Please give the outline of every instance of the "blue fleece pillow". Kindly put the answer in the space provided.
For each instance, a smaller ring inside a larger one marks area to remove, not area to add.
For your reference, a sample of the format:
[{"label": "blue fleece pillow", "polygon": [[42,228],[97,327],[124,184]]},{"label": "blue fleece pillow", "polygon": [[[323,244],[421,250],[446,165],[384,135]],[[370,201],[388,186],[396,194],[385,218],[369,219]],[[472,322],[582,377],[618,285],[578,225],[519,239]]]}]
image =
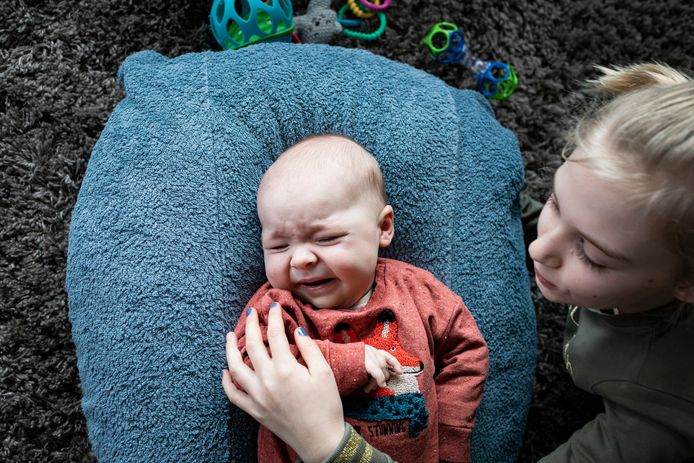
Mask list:
[{"label": "blue fleece pillow", "polygon": [[219,381],[224,362],[224,338],[252,293],[265,280],[254,197],[262,173],[284,149],[308,135],[328,132],[346,134],[365,146],[381,163],[396,214],[397,236],[385,254],[428,269],[466,300],[490,347],[491,368],[472,441],[474,462],[513,462],[520,445],[533,382],[535,343],[534,316],[525,269],[518,200],[523,165],[514,136],[498,124],[488,103],[477,93],[458,90],[421,71],[360,50],[316,45],[263,44],[232,52],[205,52],[170,59],[153,52],[136,53],[123,63],[118,76],[126,95],[112,114],[92,154],[71,222],[66,287],[83,391],[83,407],[93,448],[100,462],[218,462],[254,460],[255,437],[252,422],[228,404]]}]

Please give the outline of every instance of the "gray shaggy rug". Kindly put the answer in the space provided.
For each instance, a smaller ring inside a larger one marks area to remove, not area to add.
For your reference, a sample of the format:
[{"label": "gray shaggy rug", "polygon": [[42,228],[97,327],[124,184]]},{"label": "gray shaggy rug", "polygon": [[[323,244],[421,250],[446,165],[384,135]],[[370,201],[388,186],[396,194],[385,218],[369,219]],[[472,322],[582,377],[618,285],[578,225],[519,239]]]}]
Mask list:
[{"label": "gray shaggy rug", "polygon": [[[115,79],[116,69],[128,54],[150,48],[170,56],[218,48],[207,27],[210,1],[156,0],[3,0],[0,4],[0,462],[94,462],[80,405],[80,387],[63,286],[69,220],[91,150],[120,95]],[[522,86],[510,100],[494,104],[499,120],[517,134],[526,161],[528,190],[543,198],[560,158],[564,133],[582,97],[574,93],[585,79],[595,75],[591,64],[624,64],[644,60],[657,60],[691,71],[694,67],[694,2],[687,0],[557,0],[471,1],[443,0],[396,0],[388,14],[388,28],[382,38],[369,44],[340,37],[333,44],[362,48],[425,70],[460,88],[474,84],[464,68],[433,63],[419,44],[430,26],[445,19],[461,26],[476,53],[482,58],[506,60],[515,66]],[[534,461],[546,454],[600,410],[600,401],[576,389],[562,369],[560,357],[564,310],[536,295],[538,322],[538,359],[536,387],[520,461]],[[293,1],[296,15],[305,12],[306,0]]]}]

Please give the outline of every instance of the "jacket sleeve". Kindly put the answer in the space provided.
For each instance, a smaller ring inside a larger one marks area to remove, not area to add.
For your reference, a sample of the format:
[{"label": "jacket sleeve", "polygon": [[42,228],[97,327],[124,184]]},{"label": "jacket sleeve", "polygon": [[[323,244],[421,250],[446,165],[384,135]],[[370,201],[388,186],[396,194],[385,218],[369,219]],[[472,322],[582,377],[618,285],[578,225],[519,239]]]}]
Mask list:
[{"label": "jacket sleeve", "polygon": [[[344,344],[323,340],[315,340],[333,371],[340,395],[345,396],[365,385],[368,381],[368,377],[365,367],[365,348],[363,342]],[[273,289],[267,284],[261,287],[250,300],[246,307],[252,307],[257,311],[263,342],[268,346],[267,335],[267,327],[269,310],[271,302],[277,302],[281,304],[285,329],[292,354],[299,362],[303,364],[299,351],[294,342],[293,332],[300,326],[308,330],[310,336],[315,339],[316,331],[312,330],[304,316],[299,305],[289,291]],[[238,341],[238,346],[245,363],[252,368],[252,363],[247,354],[245,332],[246,314],[244,310],[234,330]]]},{"label": "jacket sleeve", "polygon": [[626,462],[655,463],[660,462],[683,462],[694,455],[694,404],[688,401],[676,398],[668,394],[658,393],[641,386],[626,382],[611,382],[602,386],[612,388],[611,397],[617,397],[617,401],[605,401],[605,411],[572,435],[568,441],[540,460],[540,463],[575,463]]},{"label": "jacket sleeve", "polygon": [[349,424],[345,423],[345,433],[342,440],[333,454],[326,459],[323,463],[336,463],[357,461],[364,463],[396,463],[390,457],[374,448],[363,439]]},{"label": "jacket sleeve", "polygon": [[434,378],[437,392],[439,421],[439,444],[440,460],[448,462],[470,462],[470,437],[475,421],[476,411],[481,401],[484,383],[488,374],[489,359],[487,346],[472,315],[461,299],[459,305],[453,313],[435,345],[435,357],[436,373]]}]

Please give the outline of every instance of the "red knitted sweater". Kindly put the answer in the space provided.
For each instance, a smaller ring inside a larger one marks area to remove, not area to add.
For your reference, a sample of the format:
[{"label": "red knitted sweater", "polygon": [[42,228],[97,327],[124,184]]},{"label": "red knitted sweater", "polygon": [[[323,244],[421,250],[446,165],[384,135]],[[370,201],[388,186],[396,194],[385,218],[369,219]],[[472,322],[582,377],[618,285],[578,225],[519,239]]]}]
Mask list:
[{"label": "red knitted sweater", "polygon": [[[282,305],[286,331],[292,344],[294,328],[302,326],[312,338],[316,339],[333,370],[343,402],[345,418],[367,441],[399,462],[470,462],[470,437],[488,368],[488,353],[486,344],[470,312],[459,297],[427,271],[399,261],[380,258],[377,264],[374,291],[365,307],[355,310],[316,309],[295,299],[288,291],[274,289],[267,283],[260,288],[248,303],[258,311],[264,339],[270,302],[277,301]],[[388,351],[399,360],[405,371],[404,375],[391,377],[386,388],[377,388],[366,395],[362,389],[368,380],[365,368],[364,344]],[[258,438],[258,462],[294,462],[297,454],[268,430],[261,427]],[[249,363],[245,349],[245,313],[235,328],[243,358]],[[299,352],[292,346],[295,356]]]}]

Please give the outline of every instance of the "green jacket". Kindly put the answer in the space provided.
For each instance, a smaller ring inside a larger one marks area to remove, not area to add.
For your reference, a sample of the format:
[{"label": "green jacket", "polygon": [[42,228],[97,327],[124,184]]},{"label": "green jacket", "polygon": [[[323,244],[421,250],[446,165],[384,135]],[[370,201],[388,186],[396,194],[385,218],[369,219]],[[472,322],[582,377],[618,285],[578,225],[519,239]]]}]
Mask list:
[{"label": "green jacket", "polygon": [[540,461],[541,463],[570,462],[585,463],[636,462],[641,463],[682,462],[694,457],[694,329],[692,321],[694,307],[687,307],[680,313],[674,304],[663,308],[641,313],[616,315],[584,308],[569,307],[563,350],[565,365],[577,386],[603,398],[605,411],[572,435],[568,441]]},{"label": "green jacket", "polygon": [[345,423],[345,432],[342,440],[335,451],[324,463],[346,463],[357,462],[380,463],[396,463],[389,456],[375,449],[362,438],[354,429],[351,425]]}]

